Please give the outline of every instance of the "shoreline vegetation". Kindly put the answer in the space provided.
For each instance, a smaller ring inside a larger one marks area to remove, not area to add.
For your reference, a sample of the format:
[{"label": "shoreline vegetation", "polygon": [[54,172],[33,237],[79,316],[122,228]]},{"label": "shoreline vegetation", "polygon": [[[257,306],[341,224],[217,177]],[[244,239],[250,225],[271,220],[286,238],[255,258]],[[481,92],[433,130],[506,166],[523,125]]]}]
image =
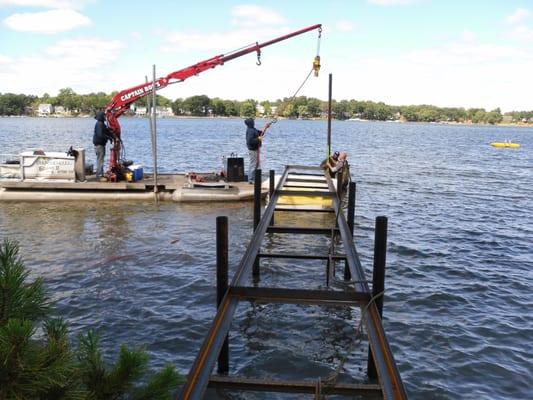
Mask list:
[{"label": "shoreline vegetation", "polygon": [[[533,126],[533,111],[514,111],[502,113],[499,107],[489,112],[483,108],[441,107],[430,105],[416,105],[400,106],[388,105],[382,102],[351,100],[332,100],[332,117],[338,120],[441,123],[446,124],[481,124],[519,126]],[[328,102],[319,99],[302,96],[292,99],[286,98],[273,101],[259,101],[252,99],[242,101],[230,100],[199,95],[172,100],[157,94],[156,99],[156,114],[161,117],[197,118],[202,117],[212,118],[217,117],[253,117],[320,120],[327,117]],[[80,95],[68,87],[60,90],[56,97],[45,94],[41,97],[30,95],[8,93],[0,94],[0,116],[76,117],[92,117],[97,110],[103,110],[117,92],[107,94],[102,92]],[[133,105],[125,116],[147,116],[146,100],[142,99]]]}]

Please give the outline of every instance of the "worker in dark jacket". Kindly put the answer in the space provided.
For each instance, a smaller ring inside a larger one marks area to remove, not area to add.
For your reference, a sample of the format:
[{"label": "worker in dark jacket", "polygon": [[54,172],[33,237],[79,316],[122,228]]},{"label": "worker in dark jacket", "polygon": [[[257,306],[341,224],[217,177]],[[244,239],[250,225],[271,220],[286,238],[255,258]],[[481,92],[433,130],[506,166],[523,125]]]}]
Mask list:
[{"label": "worker in dark jacket", "polygon": [[270,125],[268,122],[264,127],[262,131],[255,128],[255,122],[253,118],[247,118],[244,122],[247,127],[246,134],[246,142],[249,153],[249,159],[248,180],[250,184],[253,184],[255,180],[255,170],[260,168],[260,148],[262,144],[262,140],[266,130]]},{"label": "worker in dark jacket", "polygon": [[97,121],[95,125],[93,139],[93,144],[94,144],[97,162],[96,171],[96,178],[103,178],[103,169],[105,153],[105,148],[108,140],[113,141],[114,137],[112,133],[105,123],[105,116],[104,112],[96,112],[95,118]]}]

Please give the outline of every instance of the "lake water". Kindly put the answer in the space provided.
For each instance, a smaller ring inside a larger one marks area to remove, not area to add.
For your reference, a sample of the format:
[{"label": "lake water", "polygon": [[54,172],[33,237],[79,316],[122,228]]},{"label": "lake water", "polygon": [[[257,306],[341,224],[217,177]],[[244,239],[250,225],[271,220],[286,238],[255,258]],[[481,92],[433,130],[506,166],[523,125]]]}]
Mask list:
[{"label": "lake water", "polygon": [[[375,216],[386,215],[389,225],[384,325],[410,399],[532,399],[533,395],[533,128],[333,121],[333,150],[347,150],[357,188],[355,241],[364,267],[371,269]],[[58,312],[68,320],[74,335],[93,327],[100,332],[104,346],[113,358],[121,342],[148,349],[154,368],[170,362],[186,375],[215,313],[215,217],[227,214],[230,225],[230,276],[238,263],[251,236],[252,204],[248,202],[228,204],[102,203],[0,203],[0,236],[18,240],[33,276],[42,275],[57,304]],[[301,379],[306,376],[327,376],[349,352],[342,379],[361,374],[365,354],[350,351],[358,311],[289,306],[250,306],[243,304],[237,312],[230,339],[231,374]],[[245,154],[244,125],[241,119],[170,119],[157,121],[160,171],[220,171],[222,155]],[[88,161],[95,162],[91,144],[94,119],[55,119],[1,118],[0,123],[0,154],[16,153],[31,147],[65,152],[70,145],[86,147]],[[272,127],[264,141],[263,168],[281,172],[285,164],[318,164],[325,154],[326,123],[322,121],[280,121]],[[125,118],[121,120],[126,157],[149,168],[152,163],[148,121]],[[263,262],[264,280],[294,288],[323,276],[323,269],[294,262],[275,266]],[[309,237],[295,246],[279,235],[267,239],[295,252],[327,250],[327,244],[322,237]],[[509,139],[522,144],[519,150],[491,148],[490,141]],[[282,398],[264,394],[230,395],[210,393],[210,398]]]}]

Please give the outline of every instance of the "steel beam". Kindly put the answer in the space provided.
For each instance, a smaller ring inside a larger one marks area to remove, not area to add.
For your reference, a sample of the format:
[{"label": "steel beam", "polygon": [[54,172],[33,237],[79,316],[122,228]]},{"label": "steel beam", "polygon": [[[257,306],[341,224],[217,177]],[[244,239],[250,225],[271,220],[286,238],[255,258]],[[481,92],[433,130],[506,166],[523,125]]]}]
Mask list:
[{"label": "steel beam", "polygon": [[274,210],[277,212],[307,212],[328,213],[334,213],[336,212],[332,209],[323,209],[303,208],[294,208],[282,207],[278,207]]},{"label": "steel beam", "polygon": [[[307,185],[306,185],[305,184],[303,185],[285,185],[285,188],[289,188],[312,189],[317,189],[328,190],[328,187],[326,186]],[[311,183],[313,182],[307,181],[304,183]],[[322,182],[316,182],[319,183],[322,185]]]},{"label": "steel beam", "polygon": [[294,196],[315,197],[334,197],[336,193],[332,193],[328,191],[309,191],[285,190],[281,190],[279,193],[280,196]]},{"label": "steel beam", "polygon": [[259,253],[257,257],[268,258],[274,258],[297,259],[321,260],[333,259],[338,260],[345,260],[346,256],[341,254],[335,255],[316,255],[300,254],[278,253]]},{"label": "steel beam", "polygon": [[286,181],[289,182],[295,182],[310,183],[325,184],[326,182],[326,180],[309,179],[303,178],[290,178]]},{"label": "steel beam", "polygon": [[229,290],[230,295],[235,296],[243,300],[251,300],[263,303],[284,303],[291,304],[324,305],[353,306],[364,305],[370,301],[371,297],[370,293],[362,293],[342,291],[326,290],[311,290],[299,289],[277,288],[239,287],[230,287]]},{"label": "steel beam", "polygon": [[280,233],[303,234],[331,234],[333,230],[334,232],[338,232],[338,229],[332,228],[314,228],[296,227],[292,227],[275,226],[267,228],[267,233]]},{"label": "steel beam", "polygon": [[[209,382],[209,387],[216,389],[227,389],[239,391],[254,391],[269,392],[314,394],[317,387],[317,381],[288,381],[245,378],[226,377],[220,376],[212,376]],[[332,395],[359,396],[370,395],[380,397],[381,393],[381,386],[373,384],[346,384],[336,383],[330,386],[324,383],[322,385],[323,392]]]}]

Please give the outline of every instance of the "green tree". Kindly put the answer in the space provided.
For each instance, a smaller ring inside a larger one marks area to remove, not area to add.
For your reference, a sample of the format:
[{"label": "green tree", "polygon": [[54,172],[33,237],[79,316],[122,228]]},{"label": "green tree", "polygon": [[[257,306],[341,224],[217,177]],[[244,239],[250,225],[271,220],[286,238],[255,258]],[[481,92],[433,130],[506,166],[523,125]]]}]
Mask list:
[{"label": "green tree", "polygon": [[400,111],[403,118],[408,121],[410,122],[414,122],[419,121],[418,112],[418,110],[416,106],[403,106],[405,107],[401,107]]},{"label": "green tree", "polygon": [[225,104],[223,100],[219,98],[214,98],[211,103],[213,114],[216,116],[225,116],[226,114],[226,108]]},{"label": "green tree", "polygon": [[204,95],[197,95],[188,98],[184,100],[183,105],[184,109],[194,116],[205,116],[208,114],[210,107],[210,100],[208,96]]},{"label": "green tree", "polygon": [[272,116],[272,107],[270,102],[268,101],[264,101],[260,103],[263,107],[264,109],[264,115],[267,116]]},{"label": "green tree", "polygon": [[490,124],[495,124],[500,123],[503,119],[500,108],[497,108],[487,113],[486,118],[486,122]]},{"label": "green tree", "polygon": [[5,93],[7,94],[0,94],[0,115],[23,115],[31,113],[31,107],[32,103],[36,100],[36,96],[29,96],[21,94]]},{"label": "green tree", "polygon": [[294,118],[296,115],[296,110],[293,103],[287,103],[282,106],[282,115],[287,118]]},{"label": "green tree", "polygon": [[343,120],[348,119],[350,116],[349,104],[347,100],[343,100],[339,102],[335,101],[332,102],[332,113],[336,119]]},{"label": "green tree", "polygon": [[308,110],[307,105],[299,105],[298,108],[297,112],[298,114],[298,118],[308,118],[309,114]]},{"label": "green tree", "polygon": [[240,111],[240,115],[243,117],[249,117],[254,118],[256,115],[256,102],[253,100],[247,100],[241,103]]},{"label": "green tree", "polygon": [[225,100],[223,101],[225,110],[227,116],[239,116],[240,114],[240,106],[238,102],[237,101],[229,100]]},{"label": "green tree", "polygon": [[319,99],[313,98],[309,98],[307,102],[307,111],[309,115],[309,116],[313,118],[320,117],[321,113],[321,102]]},{"label": "green tree", "polygon": [[73,110],[78,109],[81,103],[79,96],[70,88],[64,88],[60,89],[59,93],[55,100],[56,105],[60,105],[64,107],[68,110]]},{"label": "green tree", "polygon": [[183,100],[184,99],[178,98],[173,102],[171,106],[174,114],[177,115],[181,115],[184,113]]}]

